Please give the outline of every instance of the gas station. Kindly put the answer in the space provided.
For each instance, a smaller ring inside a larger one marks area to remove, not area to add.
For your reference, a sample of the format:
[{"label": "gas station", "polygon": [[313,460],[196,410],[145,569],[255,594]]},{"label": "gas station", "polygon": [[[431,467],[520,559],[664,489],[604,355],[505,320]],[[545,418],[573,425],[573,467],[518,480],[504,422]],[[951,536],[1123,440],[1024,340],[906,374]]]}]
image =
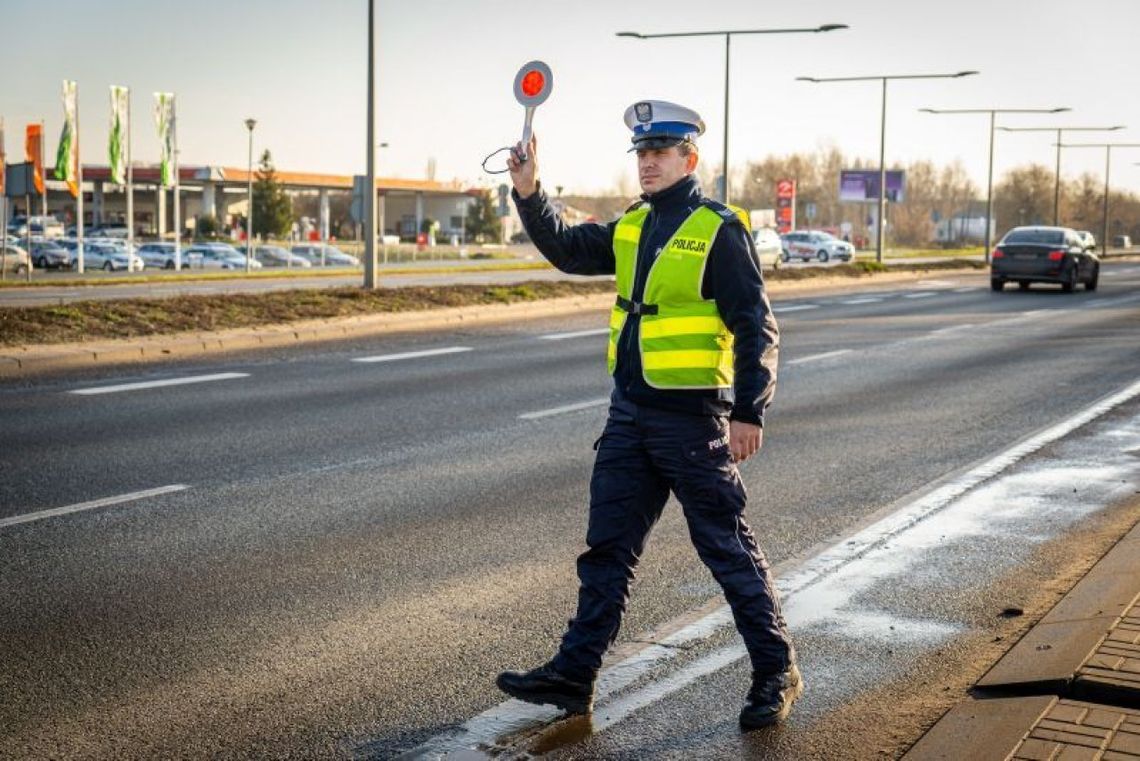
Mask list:
[{"label": "gas station", "polygon": [[[466,186],[461,182],[395,178],[377,178],[378,226],[386,236],[395,236],[412,241],[426,218],[438,222],[441,236],[460,235],[464,229],[463,210],[483,190]],[[214,217],[222,230],[229,230],[247,213],[249,172],[244,168],[209,165],[183,166],[179,170],[179,190],[184,230],[191,235],[200,217]],[[160,187],[158,166],[137,166],[133,167],[134,223],[136,234],[146,237],[164,237],[173,232],[173,189]],[[86,228],[126,224],[126,187],[111,183],[108,165],[83,165],[84,219]],[[353,192],[353,176],[277,170],[275,179],[289,196],[316,195],[322,218],[328,213],[331,199],[339,194],[347,203]],[[71,196],[63,182],[47,180],[47,213],[72,224],[75,218],[76,199]],[[357,238],[356,225],[347,225],[341,230],[330,230],[330,235],[339,238]],[[26,213],[24,197],[12,197],[9,217]],[[31,214],[41,214],[41,200],[31,198]]]}]

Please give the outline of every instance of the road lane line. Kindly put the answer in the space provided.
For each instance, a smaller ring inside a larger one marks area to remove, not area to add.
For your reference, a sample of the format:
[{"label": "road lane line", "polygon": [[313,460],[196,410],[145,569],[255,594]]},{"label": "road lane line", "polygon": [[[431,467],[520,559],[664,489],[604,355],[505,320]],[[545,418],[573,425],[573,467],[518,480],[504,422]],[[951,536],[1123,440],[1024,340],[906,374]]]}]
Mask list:
[{"label": "road lane line", "polygon": [[[809,559],[794,571],[780,575],[776,580],[786,614],[797,613],[801,605],[795,597],[875,550],[885,550],[899,535],[952,504],[968,492],[995,477],[1032,454],[1140,395],[1140,381],[1136,381],[1055,425],[1046,428],[916,498],[909,497],[888,514]],[[508,700],[470,719],[463,725],[435,736],[399,758],[436,758],[443,754],[482,747],[502,747],[495,741],[530,732],[561,717],[562,712],[550,706],[539,706]],[[604,668],[599,677],[595,696],[598,703],[676,656],[681,646],[689,646],[707,639],[732,624],[731,608],[724,604],[623,660]],[[720,670],[748,656],[744,646],[738,643],[715,650],[681,669],[600,707],[593,718],[596,732],[600,716],[606,729],[635,711],[670,695],[704,676]]]},{"label": "road lane line", "polygon": [[845,305],[853,305],[873,303],[881,303],[884,299],[880,297],[867,297],[863,298],[857,298],[838,302]]},{"label": "road lane line", "polygon": [[978,289],[974,287],[962,287],[960,288],[953,289],[953,293],[968,293],[973,292]]},{"label": "road lane line", "polygon": [[963,324],[936,329],[927,334],[930,336],[936,336],[948,334],[970,329],[976,327],[978,324],[971,323],[969,324]]},{"label": "road lane line", "polygon": [[609,396],[597,399],[576,403],[554,408],[520,414],[518,419],[529,420],[538,419],[560,414],[577,411],[608,404],[610,400]]},{"label": "road lane line", "polygon": [[0,519],[0,528],[93,509],[142,499],[180,491],[191,488],[187,485],[176,484],[166,486],[67,506],[39,511]]},{"label": "road lane line", "polygon": [[795,365],[840,356],[854,351],[850,349],[845,349],[811,355],[786,362],[785,365]]},{"label": "road lane line", "polygon": [[472,347],[456,346],[428,350],[373,356],[354,358],[350,361],[361,363],[377,363],[402,360],[437,356],[472,351]]},{"label": "road lane line", "polygon": [[1096,300],[1084,308],[1091,309],[1115,306],[1136,301],[1140,296],[1132,295],[1128,296],[1118,297],[1108,299]]},{"label": "road lane line", "polygon": [[603,335],[609,333],[609,328],[601,328],[599,329],[594,329],[570,332],[549,334],[539,336],[539,340],[555,341],[567,339],[571,339],[581,337]]},{"label": "road lane line", "polygon": [[914,293],[906,294],[902,298],[913,299],[917,299],[935,296],[937,294],[933,292],[918,292]]},{"label": "road lane line", "polygon": [[194,384],[224,380],[250,377],[248,373],[220,373],[215,374],[177,378],[153,381],[138,382],[73,390],[68,393],[79,395],[93,395],[141,390],[155,388]]},{"label": "road lane line", "polygon": [[779,306],[773,306],[773,310],[778,313],[808,310],[820,308],[815,304],[805,304],[803,305]]}]

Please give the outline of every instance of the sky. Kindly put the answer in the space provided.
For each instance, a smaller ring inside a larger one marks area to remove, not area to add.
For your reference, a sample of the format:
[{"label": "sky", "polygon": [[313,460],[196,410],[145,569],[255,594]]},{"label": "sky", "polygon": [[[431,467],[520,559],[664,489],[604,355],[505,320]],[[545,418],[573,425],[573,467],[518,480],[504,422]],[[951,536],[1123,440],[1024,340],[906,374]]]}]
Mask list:
[{"label": "sky", "polygon": [[[618,38],[618,31],[650,33],[849,25],[851,29],[824,34],[732,36],[730,69],[729,158],[734,171],[761,157],[830,148],[878,161],[882,89],[878,82],[813,84],[794,81],[797,76],[863,76],[979,70],[981,75],[964,79],[895,81],[888,86],[886,144],[887,164],[927,159],[943,165],[959,160],[981,188],[986,179],[988,116],[934,116],[918,108],[1073,108],[1069,114],[998,116],[1006,126],[1129,126],[1125,131],[1066,135],[1066,142],[1140,142],[1140,100],[1134,36],[1140,27],[1140,0],[965,0],[937,3],[921,0],[721,0],[714,7],[677,0],[638,3],[586,0],[570,3],[539,0],[376,0],[377,138],[389,144],[378,156],[380,176],[423,179],[433,158],[436,178],[492,187],[505,180],[479,169],[485,155],[519,139],[524,116],[510,89],[517,69],[532,58],[547,61],[554,73],[553,93],[534,115],[543,183],[571,194],[598,194],[636,176],[623,112],[634,101],[656,98],[682,103],[700,112],[709,128],[701,142],[701,160],[719,165],[723,157],[725,44],[723,36],[649,40]],[[62,126],[61,80],[78,80],[83,163],[106,163],[110,84],[132,88],[134,159],[143,164],[157,161],[152,92],[176,92],[182,163],[241,167],[247,160],[246,118],[255,117],[254,151],[269,149],[280,169],[343,174],[365,173],[367,0],[0,0],[0,115],[5,121],[9,161],[18,158],[25,123],[44,121],[49,164]],[[1055,133],[996,133],[995,174],[1033,161],[1053,168]],[[1112,187],[1140,193],[1140,149],[1113,151]],[[1104,149],[1069,148],[1062,153],[1062,175],[1104,174]]]}]

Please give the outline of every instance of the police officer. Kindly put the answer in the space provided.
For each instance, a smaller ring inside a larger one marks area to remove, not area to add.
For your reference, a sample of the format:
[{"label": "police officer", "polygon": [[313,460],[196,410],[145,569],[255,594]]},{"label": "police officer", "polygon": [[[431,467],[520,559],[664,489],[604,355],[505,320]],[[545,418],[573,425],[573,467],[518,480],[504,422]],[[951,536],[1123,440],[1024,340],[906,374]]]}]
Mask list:
[{"label": "police officer", "polygon": [[496,683],[505,693],[527,702],[553,704],[573,714],[592,710],[594,684],[605,652],[615,639],[628,601],[628,589],[649,534],[672,491],[680,501],[696,551],[722,587],[752,661],[753,681],[739,719],[745,729],[771,725],[786,717],[803,687],[769,567],[744,516],[746,493],[735,464],[756,454],[762,443],[763,416],[775,387],[778,332],[765,292],[751,234],[734,211],[703,196],[694,173],[698,162],[697,139],[705,125],[694,110],[663,101],[642,101],[626,110],[643,196],[616,223],[566,226],[551,206],[538,180],[536,142],[532,137],[525,162],[518,159],[519,145],[508,161],[516,206],[526,231],[543,255],[561,271],[584,275],[615,274],[617,297],[611,313],[607,365],[615,381],[607,423],[600,439],[591,483],[587,549],[578,559],[579,593],[577,610],[552,661],[530,671],[500,673]]}]

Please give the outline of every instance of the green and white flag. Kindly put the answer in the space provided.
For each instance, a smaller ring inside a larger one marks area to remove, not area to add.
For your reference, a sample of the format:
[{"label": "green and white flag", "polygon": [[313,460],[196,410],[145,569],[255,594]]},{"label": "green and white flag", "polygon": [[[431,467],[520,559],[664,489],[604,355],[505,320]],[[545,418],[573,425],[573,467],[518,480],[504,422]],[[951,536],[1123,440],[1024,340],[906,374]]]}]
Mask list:
[{"label": "green and white flag", "polygon": [[129,89],[121,86],[110,86],[111,114],[110,134],[108,151],[110,174],[110,181],[115,184],[122,185],[126,184],[127,133],[128,129],[127,124],[129,117]]},{"label": "green and white flag", "polygon": [[73,197],[78,195],[78,141],[76,133],[77,103],[77,82],[69,80],[63,80],[62,97],[65,115],[54,171],[55,179],[65,181],[68,185]]},{"label": "green and white flag", "polygon": [[155,118],[160,146],[160,181],[162,187],[170,187],[173,183],[173,170],[175,154],[175,102],[173,93],[155,93]]}]

